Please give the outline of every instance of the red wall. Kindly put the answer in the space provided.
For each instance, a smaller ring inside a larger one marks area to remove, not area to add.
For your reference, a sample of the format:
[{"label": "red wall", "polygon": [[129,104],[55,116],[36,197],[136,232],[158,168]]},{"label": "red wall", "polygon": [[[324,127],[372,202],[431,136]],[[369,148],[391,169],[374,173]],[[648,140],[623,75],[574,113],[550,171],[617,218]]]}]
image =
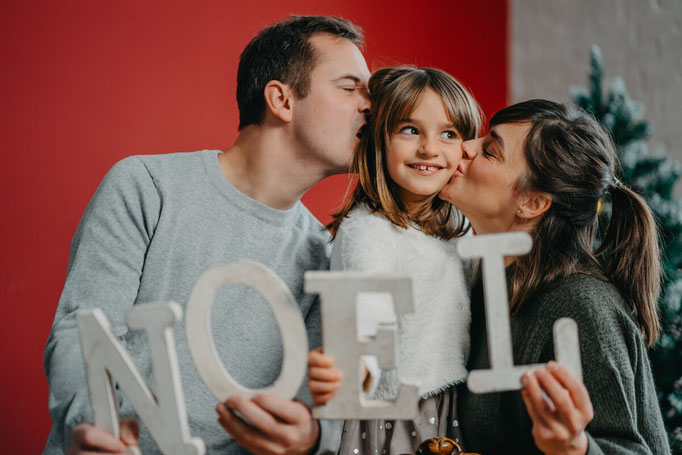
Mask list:
[{"label": "red wall", "polygon": [[[102,176],[114,163],[125,156],[229,147],[236,136],[237,111],[234,99],[237,62],[241,49],[260,28],[291,13],[342,15],[365,28],[367,44],[366,56],[371,69],[403,63],[444,68],[469,86],[488,115],[505,104],[507,96],[507,0],[476,2],[433,0],[428,2],[347,0],[342,5],[324,0],[281,2],[270,0],[189,2],[185,1],[99,2],[86,0],[21,2],[8,0],[0,2],[0,135],[2,155],[0,199],[4,222],[0,223],[0,300],[3,305],[0,351],[4,371],[0,376],[0,436],[4,453],[40,453],[51,424],[47,408],[47,384],[43,374],[42,354],[65,275],[69,244],[81,214]],[[344,176],[327,179],[308,193],[303,199],[323,222],[345,192],[346,180]]]}]

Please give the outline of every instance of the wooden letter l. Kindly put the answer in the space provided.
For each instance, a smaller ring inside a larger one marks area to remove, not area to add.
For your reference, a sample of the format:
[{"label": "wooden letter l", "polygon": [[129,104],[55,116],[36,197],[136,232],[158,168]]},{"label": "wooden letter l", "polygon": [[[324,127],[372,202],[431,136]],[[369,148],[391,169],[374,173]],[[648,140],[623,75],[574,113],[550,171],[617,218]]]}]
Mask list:
[{"label": "wooden letter l", "polygon": [[[483,278],[490,369],[471,371],[467,379],[467,386],[473,393],[485,393],[522,389],[521,378],[525,372],[544,366],[544,364],[535,364],[514,366],[513,361],[512,340],[504,261],[504,256],[515,256],[529,252],[532,245],[531,237],[524,232],[511,232],[502,234],[479,235],[460,239],[457,245],[458,252],[462,258],[482,258]],[[556,360],[561,363],[581,381],[582,375],[577,325],[571,318],[562,318],[555,322],[553,328],[553,336]]]}]

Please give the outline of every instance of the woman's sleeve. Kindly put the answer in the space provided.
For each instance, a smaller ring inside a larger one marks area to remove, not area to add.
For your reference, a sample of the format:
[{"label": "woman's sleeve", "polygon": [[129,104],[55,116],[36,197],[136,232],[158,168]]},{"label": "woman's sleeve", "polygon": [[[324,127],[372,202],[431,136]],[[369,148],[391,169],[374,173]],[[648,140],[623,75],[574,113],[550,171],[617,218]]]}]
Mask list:
[{"label": "woman's sleeve", "polygon": [[575,319],[578,325],[584,383],[589,393],[594,409],[594,418],[586,428],[588,439],[588,454],[663,454],[670,453],[645,346],[637,328],[624,311],[619,310],[617,302],[600,301],[592,296],[579,296],[566,302],[567,315]]}]

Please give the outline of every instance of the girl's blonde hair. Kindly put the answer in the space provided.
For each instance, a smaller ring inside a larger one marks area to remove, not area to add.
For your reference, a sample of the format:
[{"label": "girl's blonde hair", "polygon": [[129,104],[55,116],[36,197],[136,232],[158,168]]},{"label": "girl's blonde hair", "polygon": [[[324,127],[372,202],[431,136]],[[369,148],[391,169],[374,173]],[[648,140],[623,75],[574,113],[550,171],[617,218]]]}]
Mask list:
[{"label": "girl's blonde hair", "polygon": [[424,91],[430,89],[440,96],[450,120],[464,141],[478,137],[482,116],[480,108],[470,93],[455,79],[443,71],[432,68],[418,68],[401,66],[380,69],[373,74],[369,82],[369,91],[372,104],[370,122],[355,153],[349,172],[358,175],[358,182],[350,198],[337,213],[333,214],[333,220],[327,227],[334,237],[341,222],[354,207],[361,203],[366,204],[372,212],[380,213],[397,226],[405,228],[415,223],[426,234],[448,239],[466,233],[464,218],[448,203],[440,200],[435,193],[417,214],[410,216],[399,194],[399,186],[390,178],[386,164],[385,153],[389,146],[392,135],[396,133],[400,122],[411,115]]}]

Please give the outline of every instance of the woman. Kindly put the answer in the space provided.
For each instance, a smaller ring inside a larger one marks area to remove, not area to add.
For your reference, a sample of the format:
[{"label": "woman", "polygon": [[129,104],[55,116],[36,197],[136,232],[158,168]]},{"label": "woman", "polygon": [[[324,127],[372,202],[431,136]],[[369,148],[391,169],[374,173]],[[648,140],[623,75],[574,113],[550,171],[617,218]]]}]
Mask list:
[{"label": "woman", "polygon": [[[655,222],[641,198],[620,183],[614,175],[615,157],[610,138],[592,117],[549,101],[533,100],[504,108],[490,120],[490,132],[485,137],[463,143],[463,160],[449,184],[440,192],[440,197],[456,206],[470,221],[477,235],[522,230],[533,236],[533,246],[530,254],[508,259],[507,277],[510,290],[513,349],[515,364],[545,363],[553,359],[552,326],[557,318],[570,317],[578,323],[584,381],[584,386],[555,362],[523,377],[524,391],[476,395],[460,386],[459,412],[466,449],[488,455],[498,453],[548,454],[649,453],[670,453],[645,348],[655,343],[659,330],[657,307],[660,273]],[[489,368],[482,290],[480,282],[472,290],[472,319],[469,370]],[[612,201],[612,217],[602,245],[592,252],[600,200],[609,193]],[[544,392],[553,404],[542,397]]]}]

